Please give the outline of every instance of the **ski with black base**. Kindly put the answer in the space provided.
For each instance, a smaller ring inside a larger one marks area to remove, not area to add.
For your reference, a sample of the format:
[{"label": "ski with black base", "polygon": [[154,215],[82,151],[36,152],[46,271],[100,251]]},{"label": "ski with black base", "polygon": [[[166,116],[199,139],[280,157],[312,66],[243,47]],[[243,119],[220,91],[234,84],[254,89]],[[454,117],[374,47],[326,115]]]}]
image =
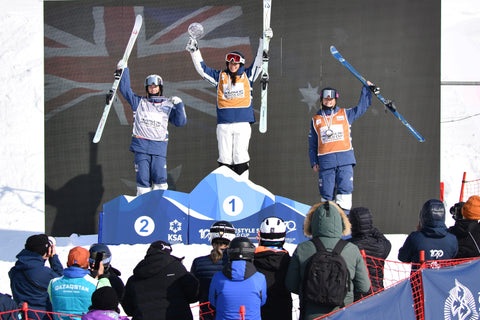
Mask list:
[{"label": "ski with black base", "polygon": [[269,76],[268,72],[269,52],[269,47],[270,37],[265,36],[265,32],[270,29],[271,7],[271,0],[263,0],[263,47],[262,64],[261,87],[261,101],[260,116],[259,131],[264,134],[267,130],[267,99]]},{"label": "ski with black base", "polygon": [[[381,94],[377,92],[373,92],[378,99],[384,104],[384,106],[394,114],[396,118],[400,120],[415,137],[418,141],[423,142],[426,140],[421,136],[419,132],[414,129],[406,120],[401,114],[399,114],[394,104],[391,100],[384,98]],[[334,46],[331,46],[330,49],[332,55],[345,67],[359,80],[366,86],[368,86],[367,81],[364,77],[351,66],[348,62],[338,51]]]},{"label": "ski with black base", "polygon": [[[110,110],[123,73],[123,69],[120,69],[120,72],[115,72],[115,79],[111,88],[107,96],[107,99],[102,116],[98,125],[95,135],[93,139],[93,143],[97,143],[100,141],[108,116]],[[128,61],[131,52],[135,43],[143,22],[143,19],[141,15],[137,15],[135,21],[126,49],[122,58],[119,64],[122,65],[126,65]]]}]

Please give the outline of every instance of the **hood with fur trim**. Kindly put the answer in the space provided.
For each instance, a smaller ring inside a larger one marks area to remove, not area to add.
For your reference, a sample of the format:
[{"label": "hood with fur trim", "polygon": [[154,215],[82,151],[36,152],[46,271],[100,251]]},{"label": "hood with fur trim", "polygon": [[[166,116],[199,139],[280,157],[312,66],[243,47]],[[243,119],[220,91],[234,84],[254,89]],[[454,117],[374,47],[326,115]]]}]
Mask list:
[{"label": "hood with fur trim", "polygon": [[319,203],[311,207],[304,221],[304,234],[308,237],[320,237],[337,238],[351,234],[351,224],[345,212],[336,204],[333,202],[329,201]]}]

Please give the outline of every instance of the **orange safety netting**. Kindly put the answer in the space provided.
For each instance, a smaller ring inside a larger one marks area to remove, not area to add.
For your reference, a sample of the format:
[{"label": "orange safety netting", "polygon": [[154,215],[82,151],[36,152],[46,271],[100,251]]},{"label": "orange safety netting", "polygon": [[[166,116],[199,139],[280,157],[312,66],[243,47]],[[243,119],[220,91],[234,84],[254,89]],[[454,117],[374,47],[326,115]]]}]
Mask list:
[{"label": "orange safety netting", "polygon": [[466,202],[470,196],[475,195],[480,195],[480,179],[472,180],[466,180],[466,172],[464,172],[462,182],[462,183],[459,202],[460,201]]}]

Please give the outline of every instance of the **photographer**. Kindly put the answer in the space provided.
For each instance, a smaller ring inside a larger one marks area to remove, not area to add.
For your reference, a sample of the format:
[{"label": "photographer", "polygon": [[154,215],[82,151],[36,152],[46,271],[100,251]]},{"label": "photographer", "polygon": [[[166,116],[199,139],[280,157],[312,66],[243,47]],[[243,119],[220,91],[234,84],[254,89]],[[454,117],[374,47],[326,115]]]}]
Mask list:
[{"label": "photographer", "polygon": [[124,284],[120,277],[122,272],[111,266],[112,255],[110,250],[108,246],[102,243],[95,243],[90,246],[89,251],[90,256],[89,261],[90,273],[92,277],[96,277],[98,273],[100,262],[103,262],[103,276],[108,278],[112,287],[114,288],[118,298],[121,303],[124,295]]},{"label": "photographer", "polygon": [[462,202],[457,203],[450,208],[450,212],[455,220],[456,221],[454,226],[449,228],[448,231],[457,237],[459,250],[455,258],[467,258],[480,256],[480,227],[479,223],[480,217],[480,196],[475,195],[470,197],[466,203]]},{"label": "photographer", "polygon": [[[26,241],[24,249],[16,256],[17,260],[14,266],[9,270],[10,283],[12,294],[17,305],[27,301],[29,308],[41,311],[52,311],[52,307],[47,290],[50,280],[63,275],[63,267],[56,253],[54,238],[49,237],[45,234],[37,234],[29,237]],[[34,319],[39,319],[32,311],[27,317]],[[45,260],[49,260],[50,268],[45,266]],[[44,318],[48,318],[46,312]]]}]

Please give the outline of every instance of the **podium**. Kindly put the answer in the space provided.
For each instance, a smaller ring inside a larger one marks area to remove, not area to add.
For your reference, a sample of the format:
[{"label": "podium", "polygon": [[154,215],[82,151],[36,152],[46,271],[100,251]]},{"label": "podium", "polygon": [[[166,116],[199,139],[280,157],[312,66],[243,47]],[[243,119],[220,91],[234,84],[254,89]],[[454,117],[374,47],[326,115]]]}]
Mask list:
[{"label": "podium", "polygon": [[209,230],[214,221],[223,220],[231,222],[236,229],[236,236],[242,236],[255,240],[262,220],[267,217],[274,216],[281,218],[286,222],[287,230],[286,242],[297,244],[308,239],[303,234],[303,221],[311,206],[283,197],[274,195],[266,189],[238,175],[229,168],[223,166],[218,168],[205,177],[190,193],[186,193],[170,190],[156,190],[136,197],[120,196],[105,204],[99,218],[99,241],[108,244],[147,244],[159,240],[167,241],[172,244],[210,244]]}]

